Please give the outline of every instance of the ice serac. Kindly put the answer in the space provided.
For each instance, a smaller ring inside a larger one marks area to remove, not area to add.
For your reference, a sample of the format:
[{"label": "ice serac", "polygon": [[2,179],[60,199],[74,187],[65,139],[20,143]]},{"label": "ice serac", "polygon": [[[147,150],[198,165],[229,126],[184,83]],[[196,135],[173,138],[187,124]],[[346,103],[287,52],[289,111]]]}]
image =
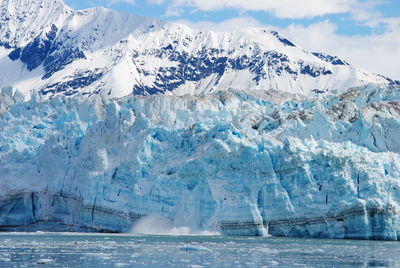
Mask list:
[{"label": "ice serac", "polygon": [[101,93],[109,98],[122,97],[132,94],[139,95],[169,94],[182,95],[186,94],[199,95],[216,91],[235,90],[267,90],[271,89],[294,93],[305,94],[316,92],[342,91],[355,86],[361,86],[371,83],[384,87],[392,85],[400,85],[399,81],[363,71],[337,57],[315,52],[308,52],[276,31],[262,28],[250,28],[227,32],[218,32],[193,29],[179,23],[168,23],[155,19],[120,13],[103,8],[93,8],[75,11],[66,6],[61,0],[2,0],[0,6],[0,88],[12,86],[25,94],[25,99],[29,99],[33,91],[38,91],[47,99],[59,94],[70,96],[80,93],[89,96]]},{"label": "ice serac", "polygon": [[142,218],[148,215],[167,219],[175,226],[188,226],[196,230],[218,230],[227,235],[270,235],[286,236],[400,240],[400,224],[400,88],[355,87],[338,95],[312,95],[308,97],[275,91],[222,91],[202,96],[132,96],[116,99],[56,96],[50,100],[42,100],[40,95],[36,95],[28,102],[24,102],[21,96],[14,96],[11,89],[2,90],[0,122],[0,231],[33,231],[38,230],[127,232]]}]

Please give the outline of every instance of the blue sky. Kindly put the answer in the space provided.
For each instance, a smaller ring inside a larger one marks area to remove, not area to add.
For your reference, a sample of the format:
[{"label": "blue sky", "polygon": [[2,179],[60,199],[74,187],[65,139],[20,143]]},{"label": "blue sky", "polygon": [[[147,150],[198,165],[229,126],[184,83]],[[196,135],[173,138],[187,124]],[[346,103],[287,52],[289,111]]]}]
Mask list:
[{"label": "blue sky", "polygon": [[400,70],[397,66],[400,61],[400,0],[64,0],[66,4],[75,9],[82,9],[97,6],[102,6],[126,13],[156,17],[170,21],[178,21],[188,24],[193,27],[231,30],[240,27],[254,26],[275,28],[308,50],[321,51],[337,55],[368,71],[380,73],[400,80]]}]

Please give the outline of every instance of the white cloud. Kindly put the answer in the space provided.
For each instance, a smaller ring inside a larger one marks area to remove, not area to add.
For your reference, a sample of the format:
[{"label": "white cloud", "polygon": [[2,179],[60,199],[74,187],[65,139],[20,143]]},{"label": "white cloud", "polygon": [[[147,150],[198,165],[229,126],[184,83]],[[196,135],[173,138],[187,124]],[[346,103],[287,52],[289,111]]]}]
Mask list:
[{"label": "white cloud", "polygon": [[[345,13],[361,8],[365,5],[359,2],[359,0],[170,0],[170,4],[166,15],[175,16],[179,15],[184,7],[193,8],[194,10],[209,11],[213,11],[227,9],[235,9],[247,11],[263,11],[268,12],[279,18],[309,18],[328,14]],[[156,0],[148,0],[151,1],[158,1]]]},{"label": "white cloud", "polygon": [[164,0],[147,0],[147,2],[149,2],[151,4],[161,5],[162,4],[166,1]]},{"label": "white cloud", "polygon": [[343,58],[354,65],[370,72],[378,73],[400,80],[400,69],[398,65],[400,61],[400,18],[389,20],[394,25],[385,32],[367,35],[359,35],[351,36],[341,35],[337,33],[337,26],[329,21],[320,22],[306,27],[301,25],[297,25],[293,24],[286,28],[279,30],[284,34],[295,42],[301,45],[308,50],[326,52]]},{"label": "white cloud", "polygon": [[133,4],[136,2],[133,0],[110,0],[108,4],[110,6],[114,5],[115,4],[122,3]]}]

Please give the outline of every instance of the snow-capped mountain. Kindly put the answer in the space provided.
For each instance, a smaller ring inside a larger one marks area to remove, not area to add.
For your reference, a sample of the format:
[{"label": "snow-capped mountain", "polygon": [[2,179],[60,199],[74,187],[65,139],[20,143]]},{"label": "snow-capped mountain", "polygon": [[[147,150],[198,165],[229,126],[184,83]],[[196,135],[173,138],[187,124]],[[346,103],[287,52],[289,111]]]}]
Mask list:
[{"label": "snow-capped mountain", "polygon": [[321,53],[311,53],[290,41],[276,31],[258,28],[251,28],[230,32],[219,32],[195,30],[180,24],[163,22],[157,19],[124,14],[102,8],[74,11],[59,0],[0,0],[0,88],[12,87],[28,97],[34,89],[49,98],[57,94],[72,95],[76,93],[91,94],[102,92],[104,96],[119,97],[131,94],[145,95],[172,92],[177,95],[207,93],[222,90],[264,90],[275,89],[295,93],[307,94],[313,91],[320,92],[345,89],[369,83],[385,86],[400,83],[379,75],[371,74],[358,69],[339,58]]}]

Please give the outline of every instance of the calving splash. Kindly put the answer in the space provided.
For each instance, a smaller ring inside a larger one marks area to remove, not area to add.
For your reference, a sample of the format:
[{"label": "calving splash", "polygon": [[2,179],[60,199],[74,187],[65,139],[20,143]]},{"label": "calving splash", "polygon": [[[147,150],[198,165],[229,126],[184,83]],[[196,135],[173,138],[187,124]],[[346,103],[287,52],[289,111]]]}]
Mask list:
[{"label": "calving splash", "polygon": [[139,219],[132,229],[130,233],[137,234],[143,234],[166,235],[203,235],[201,236],[208,235],[220,235],[220,233],[216,231],[198,230],[197,227],[184,226],[178,225],[180,224],[178,220],[171,220],[158,215],[150,215]]},{"label": "calving splash", "polygon": [[[351,89],[339,94],[319,94],[303,96],[275,91],[222,91],[202,96],[130,96],[120,99],[94,98],[57,96],[49,100],[42,100],[36,95],[27,103],[8,90],[2,92],[0,110],[0,231],[61,231],[128,232],[178,232],[185,233],[216,229],[225,235],[265,235],[265,229],[270,235],[286,236],[400,240],[400,88],[366,87]],[[151,214],[173,221],[161,224]]]}]

